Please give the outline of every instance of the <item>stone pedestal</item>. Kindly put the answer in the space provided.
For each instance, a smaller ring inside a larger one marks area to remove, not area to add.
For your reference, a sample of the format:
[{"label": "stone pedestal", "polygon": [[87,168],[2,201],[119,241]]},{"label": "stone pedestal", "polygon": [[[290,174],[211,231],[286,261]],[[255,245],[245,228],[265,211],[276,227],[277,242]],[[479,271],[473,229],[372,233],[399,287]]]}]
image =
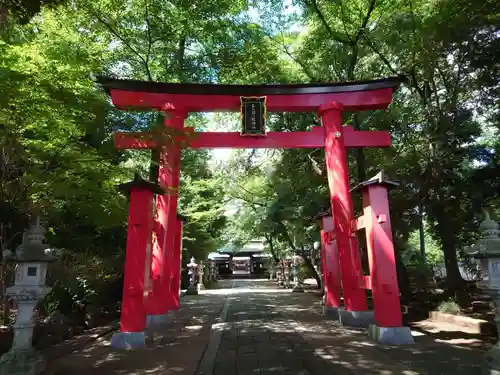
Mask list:
[{"label": "stone pedestal", "polygon": [[323,306],[323,314],[327,320],[339,320],[339,308],[337,307],[327,306],[325,303]]},{"label": "stone pedestal", "polygon": [[[485,359],[487,364],[488,374],[492,375],[496,374],[500,375],[500,340],[489,350],[485,354]],[[497,331],[500,332],[500,290],[489,290],[489,293],[493,295],[494,300],[496,309],[496,315],[494,319],[497,327]]]},{"label": "stone pedestal", "polygon": [[146,321],[146,327],[149,328],[160,325],[171,324],[173,320],[169,313],[165,314],[159,315],[148,315]]},{"label": "stone pedestal", "polygon": [[186,295],[198,295],[199,293],[197,285],[189,285],[186,291]]},{"label": "stone pedestal", "polygon": [[112,337],[111,342],[111,346],[116,349],[134,349],[141,348],[145,347],[146,343],[146,334],[143,330],[139,332],[116,332]]},{"label": "stone pedestal", "polygon": [[[485,211],[485,218],[481,223],[479,228],[482,233],[482,237],[476,244],[471,247],[466,249],[475,259],[485,279],[485,280],[478,282],[478,286],[492,296],[495,303],[495,320],[497,327],[497,331],[500,332],[500,238],[499,236],[500,232],[498,223],[490,218],[489,213]],[[500,374],[500,340],[489,350],[485,354],[486,368],[485,373],[491,375],[496,374]]]},{"label": "stone pedestal", "polygon": [[370,310],[366,311],[347,311],[344,307],[340,307],[338,310],[339,321],[341,325],[352,327],[367,328],[374,323],[375,325],[374,312]]},{"label": "stone pedestal", "polygon": [[415,341],[412,335],[410,327],[380,327],[375,324],[371,324],[369,327],[369,336],[374,340],[381,344],[388,345],[406,345],[415,344]]},{"label": "stone pedestal", "polygon": [[303,293],[304,291],[304,289],[302,285],[301,284],[297,284],[293,287],[292,292],[296,292]]},{"label": "stone pedestal", "polygon": [[19,349],[17,350],[12,349],[4,355],[3,355],[0,361],[0,375],[36,375],[44,371],[46,367],[45,359],[40,353],[36,352],[32,349],[24,350]]}]

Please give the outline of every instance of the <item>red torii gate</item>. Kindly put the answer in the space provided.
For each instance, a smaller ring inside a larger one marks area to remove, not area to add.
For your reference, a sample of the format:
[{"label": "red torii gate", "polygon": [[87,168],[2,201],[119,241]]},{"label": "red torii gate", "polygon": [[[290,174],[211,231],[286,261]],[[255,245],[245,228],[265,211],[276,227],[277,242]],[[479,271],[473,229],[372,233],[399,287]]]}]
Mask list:
[{"label": "red torii gate", "polygon": [[[343,111],[354,111],[386,109],[391,102],[393,93],[400,86],[401,78],[396,77],[367,81],[321,84],[259,85],[176,84],[126,80],[101,77],[96,79],[111,96],[114,105],[120,109],[160,110],[166,113],[165,125],[175,141],[164,143],[154,137],[155,132],[115,133],[115,146],[120,149],[139,149],[162,148],[158,183],[167,193],[156,196],[157,214],[153,221],[145,222],[145,213],[150,205],[143,203],[153,198],[153,191],[158,192],[156,187],[146,188],[144,183],[129,187],[131,197],[128,238],[126,253],[126,271],[134,274],[135,279],[129,284],[125,278],[123,306],[138,304],[145,306],[141,311],[131,315],[122,310],[121,332],[114,336],[113,345],[117,347],[144,346],[144,331],[147,313],[153,320],[161,319],[171,310],[177,308],[178,291],[171,286],[178,285],[178,270],[170,266],[180,258],[180,236],[177,215],[177,191],[179,184],[181,148],[325,148],[326,164],[338,255],[336,262],[340,261],[341,275],[345,311],[355,317],[368,311],[365,290],[359,281],[362,277],[359,251],[355,233],[356,229],[350,192],[346,148],[361,147],[390,147],[390,137],[387,131],[356,131],[351,127],[342,125]],[[313,126],[312,131],[290,132],[271,132],[257,136],[243,136],[238,132],[196,132],[191,128],[184,127],[184,120],[190,112],[240,111],[243,97],[265,97],[267,112],[318,112],[323,126]],[[146,257],[137,262],[136,254],[147,251],[147,245],[153,237],[151,269],[152,289],[144,290],[145,267]],[[401,324],[401,311],[390,326],[378,327],[392,334],[409,333]],[[134,189],[144,202],[140,204],[132,204]],[[142,276],[142,290],[136,290],[140,284]],[[397,280],[393,281],[397,290]]]}]

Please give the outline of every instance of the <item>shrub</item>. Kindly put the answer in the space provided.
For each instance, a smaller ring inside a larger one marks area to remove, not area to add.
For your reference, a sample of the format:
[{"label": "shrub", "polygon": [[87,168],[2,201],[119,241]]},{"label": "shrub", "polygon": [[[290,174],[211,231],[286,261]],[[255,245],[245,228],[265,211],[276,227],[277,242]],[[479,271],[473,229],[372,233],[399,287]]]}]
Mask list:
[{"label": "shrub", "polygon": [[70,318],[77,324],[83,323],[87,314],[91,310],[96,314],[117,312],[121,298],[123,283],[123,277],[118,270],[119,265],[112,259],[104,260],[84,254],[77,254],[69,252],[65,252],[60,260],[50,265],[47,283],[53,288],[39,306],[40,316],[51,315],[57,311]]},{"label": "shrub", "polygon": [[459,305],[454,299],[450,299],[440,303],[438,307],[438,311],[445,313],[453,314],[455,315],[459,314],[461,310]]}]

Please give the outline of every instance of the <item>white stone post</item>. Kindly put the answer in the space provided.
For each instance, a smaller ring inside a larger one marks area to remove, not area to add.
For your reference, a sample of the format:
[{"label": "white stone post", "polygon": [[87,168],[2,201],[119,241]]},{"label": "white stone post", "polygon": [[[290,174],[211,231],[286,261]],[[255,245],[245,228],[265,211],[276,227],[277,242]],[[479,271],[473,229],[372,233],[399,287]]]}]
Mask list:
[{"label": "white stone post", "polygon": [[198,286],[198,290],[203,290],[207,289],[205,287],[204,281],[205,283],[205,262],[201,260],[198,268],[198,281],[199,279]]},{"label": "white stone post", "polygon": [[45,285],[47,265],[56,259],[57,250],[51,249],[44,242],[44,229],[40,224],[39,218],[37,218],[36,224],[31,226],[24,234],[22,244],[16,249],[15,254],[7,250],[3,254],[5,259],[16,263],[16,269],[14,285],[6,289],[7,295],[16,301],[17,311],[16,320],[12,327],[14,335],[12,348],[0,360],[0,375],[34,375],[44,370],[45,366],[45,361],[41,354],[35,351],[32,346],[33,330],[35,326],[34,314],[37,303],[49,293],[51,289]]}]

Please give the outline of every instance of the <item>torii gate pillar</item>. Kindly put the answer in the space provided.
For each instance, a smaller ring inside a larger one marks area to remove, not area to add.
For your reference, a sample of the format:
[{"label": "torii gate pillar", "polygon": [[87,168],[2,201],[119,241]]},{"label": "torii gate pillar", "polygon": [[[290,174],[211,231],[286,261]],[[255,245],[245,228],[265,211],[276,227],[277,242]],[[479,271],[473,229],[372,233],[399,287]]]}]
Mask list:
[{"label": "torii gate pillar", "polygon": [[[179,308],[179,292],[175,285],[179,285],[175,278],[180,278],[180,273],[176,268],[180,267],[180,245],[177,237],[181,236],[177,214],[181,150],[178,144],[173,143],[161,149],[158,179],[158,184],[166,191],[166,195],[158,195],[156,199],[156,214],[153,229],[153,257],[151,265],[151,272],[153,279],[152,291],[148,299],[148,325],[165,323],[169,323],[171,319],[168,312]],[[182,132],[184,127],[184,122],[188,112],[173,108],[162,108],[168,111],[164,123],[166,127]]]},{"label": "torii gate pillar", "polygon": [[340,262],[340,269],[342,277],[342,288],[344,299],[344,308],[339,309],[339,317],[340,323],[345,325],[366,327],[373,322],[373,312],[368,310],[365,288],[361,283],[362,275],[360,256],[356,234],[352,229],[352,223],[354,219],[353,207],[350,190],[348,169],[342,124],[343,105],[337,102],[331,102],[319,107],[319,113],[325,133],[325,155],[328,180],[330,191],[331,208],[334,221],[335,233]]},{"label": "torii gate pillar", "polygon": [[146,281],[149,277],[149,267],[147,253],[147,249],[151,242],[151,229],[153,205],[153,197],[155,193],[159,195],[165,192],[157,185],[136,177],[132,182],[120,185],[120,189],[126,191],[129,195],[129,207],[128,230],[126,249],[126,256],[124,268],[124,278],[120,325],[120,331],[112,335],[111,346],[115,348],[126,349],[144,347],[146,343],[145,329],[146,325]]},{"label": "torii gate pillar", "polygon": [[321,254],[323,275],[324,291],[325,292],[323,310],[325,316],[330,319],[338,320],[338,311],[342,305],[341,292],[341,280],[340,267],[338,253],[338,247],[336,242],[333,217],[329,215],[327,216],[323,216],[319,219],[321,239]]}]

